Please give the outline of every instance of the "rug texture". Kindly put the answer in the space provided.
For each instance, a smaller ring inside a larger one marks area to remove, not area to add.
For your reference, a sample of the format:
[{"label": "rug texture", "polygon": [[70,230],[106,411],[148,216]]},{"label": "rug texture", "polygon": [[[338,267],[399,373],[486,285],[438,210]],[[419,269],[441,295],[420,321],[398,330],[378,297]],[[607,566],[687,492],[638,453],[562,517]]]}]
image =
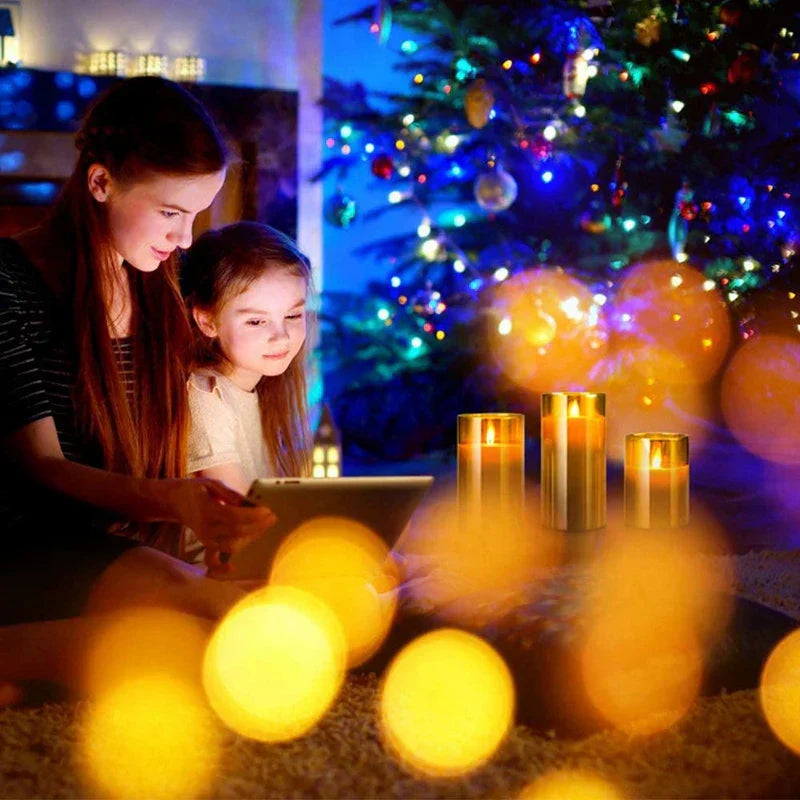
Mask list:
[{"label": "rug texture", "polygon": [[[665,732],[638,738],[608,729],[581,739],[565,739],[518,724],[491,762],[459,779],[431,780],[412,775],[383,751],[374,717],[378,680],[374,674],[351,675],[334,707],[308,736],[282,745],[265,745],[227,732],[224,736],[222,757],[214,778],[199,796],[214,798],[383,798],[514,797],[539,776],[556,769],[578,768],[603,777],[614,785],[623,798],[800,798],[800,758],[778,741],[763,718],[756,689],[750,689],[700,698],[681,722]],[[50,703],[36,708],[0,710],[0,798],[77,798],[102,796],[82,778],[79,742],[89,702]],[[800,620],[800,551],[763,551],[732,557],[739,595]]]}]

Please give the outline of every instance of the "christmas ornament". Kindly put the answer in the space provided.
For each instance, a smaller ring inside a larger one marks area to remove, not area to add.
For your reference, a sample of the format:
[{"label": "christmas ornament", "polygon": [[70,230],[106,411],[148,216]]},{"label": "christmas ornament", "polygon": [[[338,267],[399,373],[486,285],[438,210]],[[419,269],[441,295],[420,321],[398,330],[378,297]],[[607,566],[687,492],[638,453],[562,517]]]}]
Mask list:
[{"label": "christmas ornament", "polygon": [[767,335],[752,337],[740,347],[728,364],[721,385],[721,402],[722,412],[729,429],[742,445],[760,457],[770,461],[785,464],[800,464],[800,427],[797,423],[797,405],[800,394],[800,342],[797,337]]},{"label": "christmas ornament", "polygon": [[472,82],[465,95],[464,104],[465,115],[470,125],[475,128],[481,129],[488,123],[495,99],[494,94],[488,82],[481,77]]},{"label": "christmas ornament", "polygon": [[500,166],[486,172],[479,174],[474,183],[474,195],[477,202],[484,210],[491,212],[497,212],[506,210],[513,204],[517,197],[518,189],[515,179]]},{"label": "christmas ornament", "polygon": [[719,18],[722,23],[729,27],[739,27],[748,8],[748,4],[746,0],[728,0],[721,5],[719,12]]},{"label": "christmas ornament", "polygon": [[688,239],[688,222],[697,217],[698,207],[693,201],[694,193],[688,181],[684,179],[681,188],[677,191],[673,208],[668,225],[668,239],[673,257],[680,262],[686,259],[685,246]]},{"label": "christmas ornament", "polygon": [[582,53],[569,53],[565,61],[562,73],[562,81],[563,93],[567,99],[580,99],[585,93],[589,75],[588,72],[589,63]]},{"label": "christmas ornament", "polygon": [[589,209],[582,214],[580,218],[580,225],[583,230],[592,234],[599,234],[603,233],[609,229],[612,221],[610,215],[603,209],[602,204],[599,200],[593,200],[590,204]]},{"label": "christmas ornament", "polygon": [[752,83],[758,78],[759,72],[759,55],[757,50],[748,50],[737,56],[730,66],[727,73],[727,78],[729,83],[734,85],[739,84],[746,86]]},{"label": "christmas ornament", "polygon": [[390,0],[378,0],[375,10],[374,20],[371,28],[372,32],[377,34],[379,44],[382,46],[386,44],[390,34],[392,25],[392,13]]},{"label": "christmas ornament", "polygon": [[592,290],[580,281],[552,268],[526,270],[514,275],[498,286],[494,305],[501,320],[509,320],[502,329],[495,327],[492,342],[495,355],[501,368],[513,381],[531,391],[548,391],[586,388],[594,369],[606,352],[608,331],[602,307],[595,304]]},{"label": "christmas ornament", "polygon": [[371,170],[374,175],[382,179],[387,180],[391,177],[394,171],[394,163],[392,157],[387,154],[378,154],[373,160],[371,164]]},{"label": "christmas ornament", "polygon": [[346,229],[350,226],[357,214],[357,205],[354,199],[341,191],[337,191],[327,202],[325,206],[324,213],[326,220],[337,227]]},{"label": "christmas ornament", "polygon": [[635,37],[638,42],[645,47],[649,47],[656,43],[660,40],[661,32],[661,22],[655,15],[651,15],[635,25]]},{"label": "christmas ornament", "polygon": [[628,184],[624,177],[622,166],[624,158],[621,153],[616,160],[612,179],[609,185],[611,192],[611,205],[618,214],[621,210],[627,192]]},{"label": "christmas ornament", "polygon": [[707,290],[705,275],[687,264],[669,260],[657,260],[634,265],[626,271],[614,301],[614,318],[615,336],[623,349],[634,354],[634,368],[646,377],[670,385],[700,384],[712,379],[724,360],[730,344],[730,319],[727,305],[716,290]]}]

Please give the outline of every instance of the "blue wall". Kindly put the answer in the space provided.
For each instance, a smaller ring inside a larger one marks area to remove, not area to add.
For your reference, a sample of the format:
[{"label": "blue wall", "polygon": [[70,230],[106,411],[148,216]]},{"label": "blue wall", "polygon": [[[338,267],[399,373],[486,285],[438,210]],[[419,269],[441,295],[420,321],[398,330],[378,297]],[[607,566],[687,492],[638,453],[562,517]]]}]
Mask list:
[{"label": "blue wall", "polygon": [[[407,232],[419,223],[419,215],[405,209],[394,209],[375,221],[364,222],[365,212],[386,204],[388,191],[393,188],[373,176],[368,159],[352,170],[342,182],[334,174],[324,180],[325,200],[332,196],[339,186],[358,203],[358,215],[348,229],[342,229],[323,221],[323,278],[325,291],[361,291],[369,281],[388,279],[391,273],[391,265],[385,261],[377,261],[373,257],[355,256],[355,249],[383,237]],[[409,35],[396,26],[392,27],[390,37],[384,46],[380,45],[376,36],[370,33],[368,23],[350,23],[334,27],[334,21],[368,6],[370,0],[324,0],[323,5],[324,43],[323,75],[345,82],[361,81],[368,89],[384,91],[406,90],[409,78],[403,73],[394,71],[391,66],[398,61],[400,44]],[[324,156],[334,152],[324,147]]]}]

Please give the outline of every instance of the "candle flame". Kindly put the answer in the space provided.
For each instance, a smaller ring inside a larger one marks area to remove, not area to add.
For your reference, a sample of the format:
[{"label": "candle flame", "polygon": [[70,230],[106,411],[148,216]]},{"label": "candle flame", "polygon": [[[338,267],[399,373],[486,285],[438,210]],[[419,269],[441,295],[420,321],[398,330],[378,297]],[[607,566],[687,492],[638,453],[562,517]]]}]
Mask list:
[{"label": "candle flame", "polygon": [[486,439],[486,444],[495,444],[495,433],[494,424],[491,422],[489,422],[487,430]]},{"label": "candle flame", "polygon": [[661,443],[657,442],[651,444],[650,462],[651,467],[657,469],[661,467],[662,463],[662,448]]},{"label": "candle flame", "polygon": [[568,409],[568,415],[571,417],[576,417],[580,415],[580,407],[579,403],[577,399],[573,399],[569,404]]}]

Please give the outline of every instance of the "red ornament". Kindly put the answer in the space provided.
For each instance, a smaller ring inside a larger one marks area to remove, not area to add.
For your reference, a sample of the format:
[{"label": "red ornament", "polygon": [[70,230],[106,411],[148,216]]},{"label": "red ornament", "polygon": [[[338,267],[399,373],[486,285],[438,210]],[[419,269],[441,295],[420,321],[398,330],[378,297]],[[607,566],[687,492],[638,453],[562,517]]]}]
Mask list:
[{"label": "red ornament", "polygon": [[728,69],[727,78],[729,83],[746,85],[750,84],[757,79],[759,72],[759,56],[757,51],[749,50],[739,55],[733,62]]},{"label": "red ornament", "polygon": [[680,216],[687,221],[693,221],[698,215],[698,205],[690,201],[682,201],[678,205]]},{"label": "red ornament", "polygon": [[747,0],[729,0],[720,6],[719,17],[721,22],[725,25],[731,27],[737,27],[741,24],[744,13],[748,6]]},{"label": "red ornament", "polygon": [[394,163],[392,158],[387,154],[381,154],[374,158],[371,165],[371,170],[374,175],[382,179],[387,180],[391,177],[394,171]]}]

